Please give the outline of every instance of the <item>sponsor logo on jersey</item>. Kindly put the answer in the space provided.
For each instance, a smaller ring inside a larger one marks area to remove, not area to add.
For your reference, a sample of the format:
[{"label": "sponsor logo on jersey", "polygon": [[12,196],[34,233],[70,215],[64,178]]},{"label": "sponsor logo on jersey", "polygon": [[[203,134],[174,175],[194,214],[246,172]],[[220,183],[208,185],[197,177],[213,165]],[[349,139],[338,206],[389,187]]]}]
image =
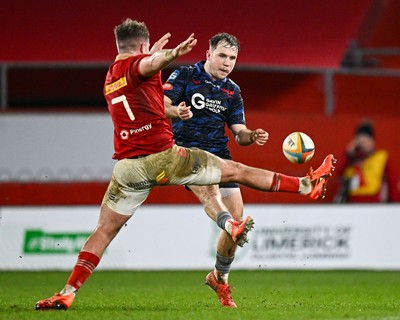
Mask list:
[{"label": "sponsor logo on jersey", "polygon": [[210,111],[215,113],[219,113],[225,111],[227,108],[223,106],[221,101],[222,100],[205,98],[201,93],[194,93],[191,99],[191,103],[195,108],[200,110],[204,108],[205,108]]},{"label": "sponsor logo on jersey", "polygon": [[134,134],[144,131],[150,130],[152,128],[152,124],[150,123],[148,124],[147,124],[139,128],[135,129],[130,129],[130,133],[131,135]]},{"label": "sponsor logo on jersey", "polygon": [[178,76],[179,72],[179,70],[175,70],[169,77],[167,81],[169,80],[173,80],[174,79]]},{"label": "sponsor logo on jersey", "polygon": [[120,135],[121,139],[126,140],[129,138],[129,135],[137,134],[138,133],[152,129],[152,124],[150,123],[136,129],[129,129],[129,131],[125,129],[120,131]]},{"label": "sponsor logo on jersey", "polygon": [[163,85],[163,90],[172,90],[173,88],[172,84],[167,82]]},{"label": "sponsor logo on jersey", "polygon": [[220,88],[220,86],[215,84],[212,82],[208,80],[205,80],[205,83],[209,84],[216,88]]},{"label": "sponsor logo on jersey", "polygon": [[234,90],[230,90],[223,88],[221,88],[221,92],[222,91],[228,95],[231,96],[234,94]]},{"label": "sponsor logo on jersey", "polygon": [[105,94],[107,95],[127,85],[127,82],[126,77],[123,77],[118,80],[108,85],[106,85],[105,90]]},{"label": "sponsor logo on jersey", "polygon": [[123,140],[127,140],[129,136],[129,134],[128,130],[121,130],[120,135],[121,139]]}]

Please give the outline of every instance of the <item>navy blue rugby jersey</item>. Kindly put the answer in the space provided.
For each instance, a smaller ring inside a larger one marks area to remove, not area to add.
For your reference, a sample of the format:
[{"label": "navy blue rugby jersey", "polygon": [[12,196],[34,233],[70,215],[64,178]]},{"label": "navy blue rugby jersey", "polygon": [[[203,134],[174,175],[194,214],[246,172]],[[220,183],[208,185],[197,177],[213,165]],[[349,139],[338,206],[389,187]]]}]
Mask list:
[{"label": "navy blue rugby jersey", "polygon": [[172,126],[175,140],[178,145],[186,147],[196,147],[208,151],[226,159],[231,159],[230,153],[227,144],[229,140],[225,133],[225,123],[229,127],[235,124],[245,124],[243,100],[240,93],[240,87],[228,78],[214,81],[204,70],[204,60],[192,66],[183,66],[173,72],[169,77],[164,85],[164,94],[171,99],[173,105],[177,105],[183,101],[192,108],[193,116],[191,119],[183,121],[178,118],[172,119]]}]

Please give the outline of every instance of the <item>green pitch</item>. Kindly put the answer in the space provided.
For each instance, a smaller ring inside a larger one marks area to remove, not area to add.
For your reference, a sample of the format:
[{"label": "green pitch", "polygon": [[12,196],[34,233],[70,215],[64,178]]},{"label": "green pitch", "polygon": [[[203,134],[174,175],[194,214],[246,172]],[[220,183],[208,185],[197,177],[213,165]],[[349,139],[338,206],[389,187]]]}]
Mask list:
[{"label": "green pitch", "polygon": [[91,319],[147,319],[182,319],[187,320],[214,319],[258,319],[286,320],[305,319],[336,319],[391,320],[400,318],[400,272],[346,271],[232,271],[230,281],[233,286],[232,295],[239,308],[235,309],[221,308],[213,291],[204,285],[204,278],[208,271],[135,272],[123,271],[95,271],[78,294],[72,307],[67,311],[34,311],[35,302],[40,299],[47,298],[62,288],[69,274],[65,272],[0,272],[0,320],[14,319]]}]

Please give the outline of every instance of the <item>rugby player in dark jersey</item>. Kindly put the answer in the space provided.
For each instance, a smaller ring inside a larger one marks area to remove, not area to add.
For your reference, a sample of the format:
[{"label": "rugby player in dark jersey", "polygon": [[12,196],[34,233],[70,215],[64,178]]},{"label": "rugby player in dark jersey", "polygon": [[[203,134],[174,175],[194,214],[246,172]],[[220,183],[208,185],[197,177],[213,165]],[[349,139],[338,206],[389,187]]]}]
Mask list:
[{"label": "rugby player in dark jersey", "polygon": [[[235,36],[225,33],[220,33],[213,36],[209,41],[210,45],[206,55],[207,60],[199,62],[193,65],[180,67],[171,74],[164,86],[164,102],[167,116],[172,118],[173,131],[175,140],[178,145],[186,147],[196,147],[208,151],[225,159],[232,159],[228,146],[228,138],[225,133],[225,126],[229,127],[238,145],[245,146],[255,143],[261,146],[265,144],[268,139],[268,133],[262,129],[251,130],[246,127],[243,102],[239,86],[227,77],[234,69],[240,48],[239,42]],[[227,210],[238,221],[242,220],[243,210],[243,201],[238,183],[222,183],[218,185],[204,186],[197,186],[191,185],[190,188],[201,202],[207,214],[213,219],[218,215],[218,207],[213,204],[216,197],[220,197]],[[216,263],[214,271],[207,275],[206,282],[211,288],[226,287],[225,291],[218,294],[221,304],[228,307],[236,306],[230,294],[228,282],[228,274],[235,255],[237,244],[233,242],[229,234],[224,231],[220,233],[217,245]],[[185,106],[174,107],[182,102],[186,103]]]}]

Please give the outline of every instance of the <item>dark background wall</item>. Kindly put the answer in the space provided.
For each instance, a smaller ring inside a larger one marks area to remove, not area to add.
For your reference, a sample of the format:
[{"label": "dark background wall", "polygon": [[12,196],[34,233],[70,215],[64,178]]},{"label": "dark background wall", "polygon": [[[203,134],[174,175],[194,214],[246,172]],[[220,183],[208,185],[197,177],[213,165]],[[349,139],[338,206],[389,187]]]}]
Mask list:
[{"label": "dark background wall", "polygon": [[[307,1],[274,0],[221,2],[215,1],[188,2],[148,1],[119,1],[105,3],[97,1],[3,1],[0,16],[3,31],[0,35],[0,65],[7,68],[6,80],[7,106],[3,106],[2,112],[107,112],[101,91],[107,66],[116,54],[112,28],[127,16],[147,22],[154,42],[166,32],[172,32],[171,47],[193,32],[200,41],[193,52],[178,63],[192,63],[204,58],[210,36],[221,31],[235,34],[241,42],[242,48],[236,69],[230,77],[241,86],[246,109],[247,122],[250,128],[262,127],[270,133],[270,140],[264,148],[253,146],[241,148],[231,143],[234,158],[245,163],[295,175],[304,175],[308,170],[308,165],[292,165],[284,158],[280,148],[283,140],[291,131],[304,131],[312,137],[316,146],[316,153],[310,164],[316,168],[327,153],[334,153],[339,160],[359,121],[365,118],[373,119],[376,127],[378,146],[388,149],[396,167],[400,173],[399,131],[400,117],[400,77],[391,75],[400,67],[398,56],[369,56],[369,65],[361,68],[343,68],[342,61],[354,43],[370,47],[400,47],[398,14],[400,5],[397,1],[347,0]],[[98,204],[106,187],[106,182],[58,184],[8,182],[0,184],[0,204]],[[186,203],[197,202],[192,194],[178,186],[155,190],[148,200],[154,203]],[[244,201],[258,203],[281,202],[309,202],[295,195],[261,194],[243,187]],[[333,114],[326,113],[326,74],[329,70],[333,75]],[[337,177],[333,177],[325,204],[331,201],[337,185]],[[165,80],[176,64],[162,73]]]}]

